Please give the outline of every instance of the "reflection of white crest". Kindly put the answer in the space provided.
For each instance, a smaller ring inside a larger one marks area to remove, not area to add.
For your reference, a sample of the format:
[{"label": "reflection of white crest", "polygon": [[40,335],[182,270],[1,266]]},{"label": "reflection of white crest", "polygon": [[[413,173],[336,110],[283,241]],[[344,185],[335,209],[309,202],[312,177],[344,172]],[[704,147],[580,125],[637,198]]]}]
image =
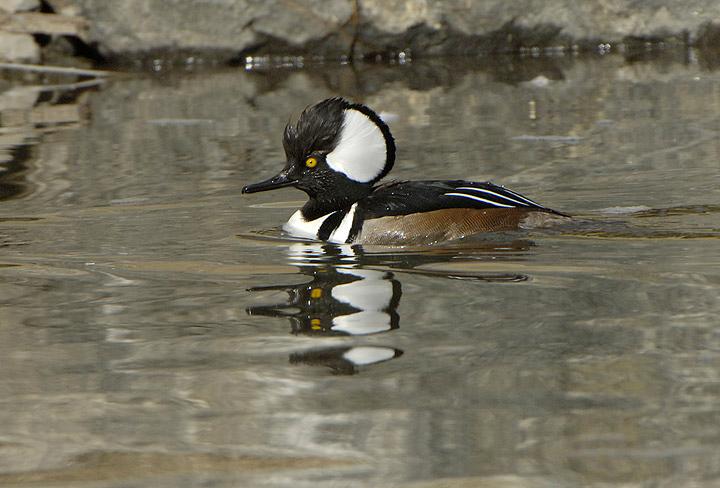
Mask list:
[{"label": "reflection of white crest", "polygon": [[344,269],[338,268],[339,273],[360,277],[360,280],[336,286],[332,290],[332,297],[341,302],[346,303],[359,310],[358,312],[333,318],[332,330],[342,331],[354,335],[374,333],[390,330],[392,326],[391,317],[387,312],[394,293],[393,286],[388,273],[374,270],[351,269]]},{"label": "reflection of white crest", "polygon": [[396,351],[391,348],[385,347],[363,346],[358,346],[350,349],[343,354],[343,358],[357,366],[367,365],[391,359],[395,357]]},{"label": "reflection of white crest", "polygon": [[391,329],[391,317],[386,312],[370,311],[362,311],[353,314],[335,317],[332,321],[333,325],[331,328],[334,331],[344,332],[350,335],[362,335],[373,334],[383,332]]},{"label": "reflection of white crest", "polygon": [[392,274],[388,272],[358,268],[358,249],[351,245],[332,245],[317,243],[296,243],[289,246],[288,251],[291,264],[305,268],[312,268],[316,266],[331,265],[337,274],[348,276],[348,280],[332,287],[329,291],[333,299],[357,310],[332,317],[332,325],[331,330],[352,335],[364,335],[387,331],[393,329],[393,316],[394,310],[391,304],[397,292],[399,300],[399,286],[396,291]]},{"label": "reflection of white crest", "polygon": [[360,277],[362,280],[336,286],[332,290],[332,296],[338,300],[361,310],[380,311],[387,308],[393,295],[392,284],[388,279],[388,274],[384,272],[372,270],[351,269],[353,270],[338,268],[338,273]]}]

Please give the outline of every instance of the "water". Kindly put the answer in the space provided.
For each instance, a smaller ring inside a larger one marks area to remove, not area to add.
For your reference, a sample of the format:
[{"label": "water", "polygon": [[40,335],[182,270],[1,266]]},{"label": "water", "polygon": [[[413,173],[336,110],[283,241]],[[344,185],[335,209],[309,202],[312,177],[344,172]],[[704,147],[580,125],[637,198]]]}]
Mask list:
[{"label": "water", "polygon": [[[437,61],[402,65],[309,66],[304,69],[123,76],[96,87],[54,90],[42,84],[69,82],[5,74],[0,84],[0,247],[0,486],[176,487],[181,486],[365,487],[574,486],[720,486],[720,116],[720,73],[698,63],[668,60],[629,62],[610,56],[598,59]],[[399,147],[395,178],[491,178],[554,208],[576,215],[583,223],[561,232],[513,233],[438,247],[401,249],[326,246],[283,239],[278,229],[304,197],[294,190],[240,196],[241,186],[274,174],[282,165],[281,131],[290,116],[308,104],[338,93],[385,111]]]}]

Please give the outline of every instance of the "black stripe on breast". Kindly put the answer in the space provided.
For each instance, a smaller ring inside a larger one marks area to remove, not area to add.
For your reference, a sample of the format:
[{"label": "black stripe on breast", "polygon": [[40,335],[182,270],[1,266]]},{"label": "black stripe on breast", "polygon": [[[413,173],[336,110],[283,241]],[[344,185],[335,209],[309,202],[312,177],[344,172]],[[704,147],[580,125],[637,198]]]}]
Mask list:
[{"label": "black stripe on breast", "polygon": [[351,243],[355,241],[360,233],[363,225],[364,219],[364,209],[358,204],[356,207],[355,212],[353,216],[353,221],[347,238],[345,243]]},{"label": "black stripe on breast", "polygon": [[344,209],[335,212],[329,215],[323,222],[318,231],[317,236],[319,240],[327,241],[332,233],[334,231],[339,227],[343,219],[348,213],[349,209]]}]

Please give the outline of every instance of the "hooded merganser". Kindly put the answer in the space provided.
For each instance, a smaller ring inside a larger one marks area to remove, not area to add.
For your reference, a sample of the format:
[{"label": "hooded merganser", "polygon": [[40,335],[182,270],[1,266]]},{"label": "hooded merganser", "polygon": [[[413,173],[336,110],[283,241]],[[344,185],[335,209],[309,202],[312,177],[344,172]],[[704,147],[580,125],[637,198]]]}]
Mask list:
[{"label": "hooded merganser", "polygon": [[303,111],[295,125],[288,124],[282,137],[287,160],[284,170],[270,179],[243,187],[242,193],[252,193],[290,186],[294,186],[308,194],[309,201],[289,219],[282,229],[293,236],[340,243],[383,244],[426,244],[456,239],[478,233],[510,230],[544,225],[551,221],[566,220],[569,216],[543,206],[509,189],[487,182],[473,182],[461,180],[394,181],[376,185],[392,169],[395,159],[395,143],[388,126],[374,111],[364,105],[350,102],[342,98],[331,98],[308,107]]}]

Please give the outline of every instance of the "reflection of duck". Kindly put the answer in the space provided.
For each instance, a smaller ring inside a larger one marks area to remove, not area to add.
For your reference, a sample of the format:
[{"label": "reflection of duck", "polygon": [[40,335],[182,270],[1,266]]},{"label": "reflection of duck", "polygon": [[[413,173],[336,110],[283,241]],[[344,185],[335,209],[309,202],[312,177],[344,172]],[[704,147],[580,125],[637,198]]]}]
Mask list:
[{"label": "reflection of duck", "polygon": [[[286,317],[290,320],[292,332],[296,334],[318,335],[364,335],[385,332],[399,327],[399,317],[397,310],[402,293],[401,284],[394,273],[384,268],[427,275],[492,282],[516,282],[528,280],[526,275],[512,273],[485,273],[455,270],[448,272],[436,269],[415,269],[419,266],[446,262],[457,255],[457,249],[449,254],[441,252],[418,252],[366,253],[360,245],[340,245],[313,243],[296,243],[288,246],[289,262],[298,267],[301,273],[313,278],[300,284],[254,287],[249,290],[254,292],[282,290],[288,294],[287,300],[280,304],[256,305],[246,308],[249,315],[277,317]],[[517,252],[527,250],[532,244],[526,241],[486,243],[482,246],[476,243],[473,249],[477,251]]]},{"label": "reflection of duck", "polygon": [[[360,249],[347,246],[340,246],[297,243],[289,246],[289,260],[304,274],[313,277],[310,281],[294,285],[277,285],[251,288],[250,291],[284,290],[289,298],[282,304],[249,307],[245,310],[250,315],[289,318],[292,333],[317,337],[362,336],[387,332],[399,327],[399,317],[397,310],[402,293],[400,282],[388,271],[359,268],[358,260]],[[291,354],[290,359],[291,364],[323,365],[329,367],[335,374],[356,374],[360,368],[397,358],[402,355],[402,351],[392,347],[360,345],[349,345],[340,347],[319,348]]]},{"label": "reflection of duck", "polygon": [[401,350],[389,347],[367,346],[359,346],[355,347],[350,347],[330,348],[313,350],[292,354],[290,358],[290,364],[320,365],[329,367],[336,374],[354,374],[358,372],[359,368],[387,361],[399,357],[404,353]]},{"label": "reflection of duck", "polygon": [[473,234],[542,226],[568,220],[568,216],[543,206],[518,193],[492,183],[460,180],[397,181],[376,185],[392,169],[395,159],[395,143],[388,127],[375,112],[366,106],[337,98],[332,98],[308,107],[301,115],[296,125],[287,125],[283,138],[287,161],[283,170],[277,175],[265,181],[245,186],[242,193],[251,193],[293,186],[307,193],[310,199],[283,227],[288,233],[295,236],[338,243],[391,244],[429,244],[462,238]]},{"label": "reflection of duck", "polygon": [[254,306],[247,309],[248,314],[290,318],[292,333],[315,335],[363,335],[384,332],[398,327],[399,317],[396,311],[402,293],[400,284],[390,272],[337,267],[309,268],[301,270],[306,274],[312,275],[313,279],[308,282],[296,285],[284,285],[252,288],[251,291],[284,289],[290,297],[286,303],[268,306]]},{"label": "reflection of duck", "polygon": [[[446,272],[436,269],[415,269],[419,266],[447,262],[458,256],[462,248],[458,247],[446,250],[436,248],[433,252],[416,252],[366,253],[360,245],[339,245],[315,243],[295,243],[288,246],[289,262],[299,268],[300,272],[312,278],[300,284],[276,285],[250,288],[252,292],[285,291],[289,297],[280,304],[250,306],[246,310],[249,315],[289,318],[292,333],[320,337],[344,337],[349,341],[357,341],[351,336],[363,336],[391,331],[399,327],[400,318],[397,310],[403,292],[400,282],[391,270],[435,276],[497,282],[517,282],[526,280],[527,276],[519,274],[474,272],[470,270]],[[354,374],[362,367],[394,359],[403,354],[401,350],[392,347],[349,344],[345,346],[315,349],[292,354],[289,361],[294,364],[324,364],[339,374]],[[513,253],[526,251],[532,244],[526,241],[496,242],[476,245],[472,248],[479,258],[489,250],[495,251],[488,258],[495,259],[498,253]]]}]

